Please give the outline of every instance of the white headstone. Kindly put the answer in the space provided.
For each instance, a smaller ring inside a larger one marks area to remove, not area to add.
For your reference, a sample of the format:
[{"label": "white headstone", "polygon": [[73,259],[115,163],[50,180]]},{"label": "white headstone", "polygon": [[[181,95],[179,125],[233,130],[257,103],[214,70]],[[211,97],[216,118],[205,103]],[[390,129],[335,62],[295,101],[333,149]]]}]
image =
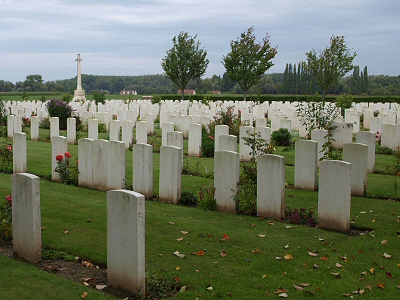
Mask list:
[{"label": "white headstone", "polygon": [[132,154],[133,152],[133,190],[140,193],[144,195],[146,199],[153,199],[153,146],[146,144],[134,144]]},{"label": "white headstone", "polygon": [[230,151],[217,151],[214,155],[214,177],[215,197],[217,208],[217,210],[234,214],[236,211],[236,205],[233,197],[238,190],[238,185],[240,173],[240,162],[239,153]]},{"label": "white headstone", "polygon": [[13,173],[26,173],[27,171],[27,151],[26,138],[26,134],[21,132],[16,132],[14,133],[13,144]]},{"label": "white headstone", "polygon": [[107,192],[107,280],[109,285],[115,288],[120,288],[135,294],[141,293],[143,295],[145,291],[145,197],[138,193],[132,191],[122,190],[112,190]]},{"label": "white headstone", "polygon": [[348,232],[350,228],[351,191],[351,164],[347,162],[332,160],[325,160],[320,162],[319,167],[320,171],[319,180],[318,203],[318,228],[332,230],[342,232]]},{"label": "white headstone", "polygon": [[13,251],[23,258],[30,262],[36,262],[42,260],[41,223],[40,196],[40,178],[34,175],[25,173],[12,174],[12,218],[13,240]]},{"label": "white headstone", "polygon": [[318,168],[318,144],[316,141],[308,140],[297,140],[295,143],[295,168],[294,185],[295,189],[303,189],[312,191],[317,190]]},{"label": "white headstone", "polygon": [[347,144],[344,144],[343,151],[343,161],[351,163],[351,194],[355,196],[366,196],[367,178],[367,169],[368,153],[368,149],[367,145],[363,144],[355,143],[351,143]]},{"label": "white headstone", "polygon": [[257,156],[257,215],[276,220],[279,220],[285,216],[285,182],[286,178],[285,163],[285,157],[271,154]]},{"label": "white headstone", "polygon": [[182,149],[174,146],[161,146],[160,151],[160,165],[159,188],[159,200],[163,202],[172,203],[177,204],[181,196],[181,173],[183,161],[182,156]]},{"label": "white headstone", "polygon": [[361,131],[357,133],[356,134],[356,143],[359,143],[367,145],[368,149],[368,153],[367,166],[368,173],[373,173],[375,170],[375,147],[376,149],[375,133],[370,132],[366,131]]}]

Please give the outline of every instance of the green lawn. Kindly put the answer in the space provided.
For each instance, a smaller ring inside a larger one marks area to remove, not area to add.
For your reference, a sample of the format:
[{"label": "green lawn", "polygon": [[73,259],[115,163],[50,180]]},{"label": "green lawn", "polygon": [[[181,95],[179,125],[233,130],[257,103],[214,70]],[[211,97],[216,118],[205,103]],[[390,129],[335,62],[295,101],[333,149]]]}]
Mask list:
[{"label": "green lawn", "polygon": [[[351,211],[353,226],[374,230],[362,235],[348,235],[307,227],[293,225],[246,216],[212,212],[146,200],[146,270],[159,272],[169,279],[179,277],[180,284],[188,286],[187,292],[176,295],[176,299],[200,299],[229,298],[244,299],[279,298],[275,292],[285,288],[289,298],[307,299],[313,295],[321,299],[343,299],[342,295],[363,289],[365,299],[396,299],[399,294],[400,263],[399,252],[400,211],[398,201],[353,197]],[[42,239],[45,247],[64,251],[102,265],[107,264],[106,239],[106,193],[85,188],[74,187],[42,180],[41,185]],[[0,256],[0,275],[3,279],[0,284],[2,299],[77,299],[87,288],[64,280],[20,262]],[[28,141],[28,172],[40,175],[51,174],[51,143]],[[318,192],[286,189],[286,203],[295,209],[301,207],[317,211]],[[371,174],[368,178],[368,194],[384,197],[394,196],[392,177],[387,175]],[[196,193],[204,183],[208,184],[213,179],[196,176],[182,175],[182,190]],[[213,171],[213,159],[192,157],[185,159],[190,169],[207,169]],[[287,183],[294,184],[294,151],[285,152],[279,147],[276,153],[287,157]],[[0,174],[0,199],[11,193],[11,175]],[[158,194],[159,154],[154,154],[154,193]],[[132,181],[132,151],[126,151],[127,181]],[[393,159],[387,155],[377,155],[377,165],[384,165]],[[90,290],[90,299],[111,299]],[[77,157],[77,145],[68,146],[73,158]],[[183,260],[172,253],[176,251],[185,254]],[[297,290],[294,285],[304,286],[304,290]],[[192,255],[202,250],[205,255]],[[226,234],[230,239],[223,239]],[[385,258],[385,253],[392,257]]]}]

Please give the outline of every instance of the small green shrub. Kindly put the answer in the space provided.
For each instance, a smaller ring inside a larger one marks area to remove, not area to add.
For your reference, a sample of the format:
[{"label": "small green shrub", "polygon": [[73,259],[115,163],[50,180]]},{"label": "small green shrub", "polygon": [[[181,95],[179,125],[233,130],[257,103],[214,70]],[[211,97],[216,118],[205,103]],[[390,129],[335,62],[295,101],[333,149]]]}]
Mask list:
[{"label": "small green shrub", "polygon": [[281,128],[278,130],[273,132],[271,136],[272,141],[274,142],[276,146],[289,146],[291,142],[291,135],[287,128]]},{"label": "small green shrub", "polygon": [[375,153],[378,154],[387,154],[391,155],[393,154],[393,150],[390,148],[386,146],[382,146],[378,143],[376,143]]},{"label": "small green shrub", "polygon": [[204,185],[205,186],[200,188],[198,193],[199,199],[198,204],[199,202],[199,207],[204,210],[214,211],[216,209],[215,190],[216,190],[212,183],[211,182],[208,188],[205,183]]},{"label": "small green shrub", "polygon": [[107,133],[107,131],[106,124],[102,123],[98,123],[98,132],[101,133]]},{"label": "small green shrub", "polygon": [[68,102],[68,103],[72,101],[73,97],[72,94],[66,93],[67,94],[63,94],[62,97],[62,101],[67,102]]},{"label": "small green shrub", "polygon": [[179,200],[179,204],[183,206],[196,207],[198,204],[198,200],[196,196],[189,192],[185,191],[183,191]]},{"label": "small green shrub", "polygon": [[151,100],[152,104],[158,104],[162,99],[162,98],[159,94],[155,94],[155,96],[154,94]]},{"label": "small green shrub", "polygon": [[215,145],[214,140],[214,136],[208,133],[206,128],[203,124],[202,129],[202,136],[201,155],[204,157],[213,157],[214,155],[214,149]]},{"label": "small green shrub", "polygon": [[71,117],[72,109],[72,107],[66,102],[62,100],[52,99],[46,103],[46,107],[48,111],[50,117],[58,117],[59,119],[59,128],[64,130],[67,129],[67,118]]},{"label": "small green shrub", "polygon": [[179,292],[180,288],[180,282],[179,284],[180,279],[177,277],[173,278],[173,277],[169,278],[165,277],[165,274],[159,274],[155,271],[147,271],[145,277],[145,291],[143,296],[140,291],[139,298],[146,300],[151,299],[151,300],[155,299],[168,298]]},{"label": "small green shrub", "polygon": [[105,104],[106,94],[106,92],[102,91],[94,91],[93,93],[92,91],[93,98],[97,105],[99,103]]},{"label": "small green shrub", "polygon": [[341,108],[341,115],[344,116],[345,114],[345,109],[351,108],[352,104],[354,100],[353,96],[349,95],[341,95],[336,98],[336,106]]}]

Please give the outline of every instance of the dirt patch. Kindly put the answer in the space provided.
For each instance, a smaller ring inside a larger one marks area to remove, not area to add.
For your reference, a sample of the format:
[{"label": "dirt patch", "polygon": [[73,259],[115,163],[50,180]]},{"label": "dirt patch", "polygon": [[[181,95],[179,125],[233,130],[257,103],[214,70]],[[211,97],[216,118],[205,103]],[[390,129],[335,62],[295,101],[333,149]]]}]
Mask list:
[{"label": "dirt patch", "polygon": [[[126,299],[138,299],[128,292],[121,290],[107,287],[107,272],[105,268],[93,265],[88,262],[82,261],[48,260],[44,260],[34,263],[29,263],[37,268],[64,278],[74,281],[83,285],[86,285],[94,289],[98,289],[104,287],[101,291],[115,296],[116,297]],[[12,244],[8,242],[0,241],[0,254],[20,261],[21,259],[15,256],[13,252]]]}]

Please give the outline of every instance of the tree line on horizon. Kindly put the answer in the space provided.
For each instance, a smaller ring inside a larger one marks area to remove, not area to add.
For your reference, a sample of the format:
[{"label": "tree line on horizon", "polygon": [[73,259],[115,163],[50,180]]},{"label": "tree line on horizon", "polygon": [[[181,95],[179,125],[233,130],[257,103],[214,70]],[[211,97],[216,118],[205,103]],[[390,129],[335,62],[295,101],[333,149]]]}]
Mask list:
[{"label": "tree line on horizon", "polygon": [[[129,76],[111,76],[82,74],[82,86],[88,94],[97,91],[107,91],[111,94],[118,94],[122,90],[135,90],[140,95],[151,94],[177,94],[177,87],[164,74]],[[356,66],[352,74],[339,79],[329,90],[328,94],[349,94],[356,95],[387,96],[391,95],[400,96],[400,80],[397,76],[379,75],[366,75],[367,66],[362,73],[357,73],[360,67]],[[320,89],[307,74],[302,74],[301,63],[297,64],[287,64],[283,73],[272,73],[263,75],[260,82],[250,89],[250,94],[308,94],[321,93]],[[0,92],[48,92],[71,93],[76,89],[77,78],[65,79],[43,82],[41,75],[28,75],[26,81],[14,83],[8,81],[0,80]],[[188,84],[187,89],[194,89],[197,94],[207,94],[213,91],[219,91],[223,94],[242,94],[240,86],[225,74],[223,76],[215,75],[209,78],[200,78]],[[31,76],[37,78],[32,81]],[[300,72],[298,67],[300,64]]]}]

